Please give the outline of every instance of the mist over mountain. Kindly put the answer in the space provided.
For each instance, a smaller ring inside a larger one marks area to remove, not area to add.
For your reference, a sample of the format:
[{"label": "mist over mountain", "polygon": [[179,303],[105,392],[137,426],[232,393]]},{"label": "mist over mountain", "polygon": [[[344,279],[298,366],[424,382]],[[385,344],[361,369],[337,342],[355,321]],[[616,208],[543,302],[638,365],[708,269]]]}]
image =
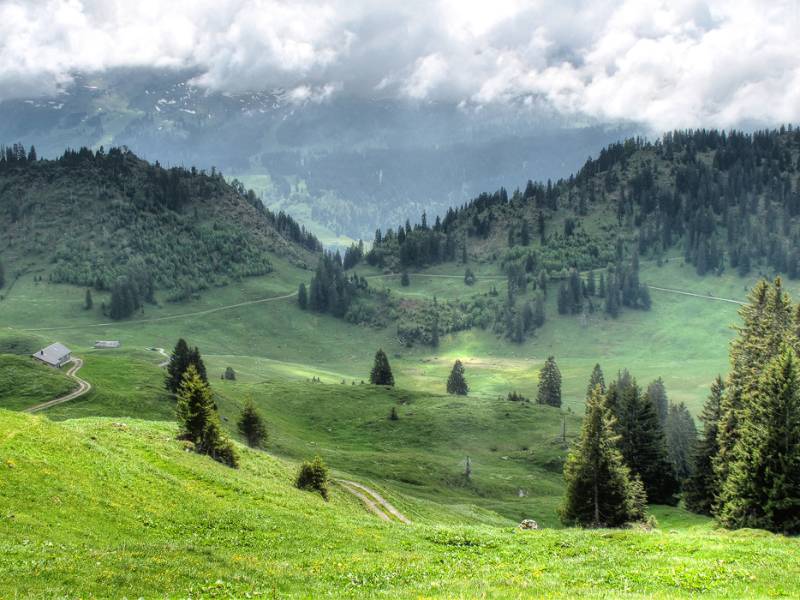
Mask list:
[{"label": "mist over mountain", "polygon": [[572,122],[543,106],[489,106],[478,109],[448,103],[380,97],[373,98],[282,90],[233,94],[209,91],[191,84],[196,72],[148,69],[115,69],[102,74],[76,75],[73,83],[54,96],[6,100],[0,103],[0,141],[34,144],[41,156],[59,156],[65,147],[127,146],[139,155],[162,164],[216,168],[229,177],[239,178],[259,193],[267,205],[302,217],[334,234],[369,239],[376,228],[418,216],[423,211],[440,214],[488,189],[524,187],[526,181],[566,176],[607,143],[637,131],[633,126],[602,126],[587,120]]}]

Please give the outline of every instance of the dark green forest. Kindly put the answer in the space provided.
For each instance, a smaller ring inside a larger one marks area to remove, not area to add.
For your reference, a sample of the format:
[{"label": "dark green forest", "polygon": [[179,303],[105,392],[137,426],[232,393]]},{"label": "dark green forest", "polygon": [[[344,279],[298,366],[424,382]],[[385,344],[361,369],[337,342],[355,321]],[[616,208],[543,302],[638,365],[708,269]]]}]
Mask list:
[{"label": "dark green forest", "polygon": [[54,283],[68,283],[112,292],[111,317],[126,317],[143,302],[153,301],[153,289],[165,290],[168,300],[179,301],[209,287],[224,285],[239,278],[269,273],[273,268],[271,257],[278,254],[301,266],[313,261],[313,256],[323,250],[319,241],[287,214],[268,211],[256,197],[237,182],[228,184],[220,173],[149,164],[125,148],[68,150],[57,160],[39,160],[33,147],[27,153],[20,143],[0,150],[0,220],[4,224],[3,252],[20,269],[27,264],[44,263],[52,265],[49,277]]}]

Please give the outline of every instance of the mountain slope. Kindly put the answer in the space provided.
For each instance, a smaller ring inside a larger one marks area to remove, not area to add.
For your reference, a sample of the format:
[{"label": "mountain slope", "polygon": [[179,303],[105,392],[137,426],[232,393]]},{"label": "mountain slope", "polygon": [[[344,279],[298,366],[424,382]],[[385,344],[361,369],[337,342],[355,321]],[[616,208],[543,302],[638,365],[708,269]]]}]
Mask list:
[{"label": "mountain slope", "polygon": [[252,193],[246,193],[243,187],[230,185],[219,175],[177,168],[167,169],[142,161],[126,149],[66,151],[58,160],[35,160],[35,156],[16,145],[5,150],[0,161],[0,225],[5,233],[0,251],[10,267],[8,276],[37,266],[48,279],[107,291],[122,276],[134,282],[144,300],[151,298],[153,289],[165,289],[174,300],[212,286],[220,286],[243,276],[267,274],[273,269],[271,257],[280,256],[301,267],[308,263],[321,248],[318,241],[284,213],[276,215],[266,210]]},{"label": "mountain slope", "polygon": [[566,122],[563,117],[534,108],[520,110],[486,106],[479,111],[442,103],[401,101],[380,97],[361,99],[338,93],[322,97],[319,90],[307,90],[309,97],[299,97],[284,89],[238,94],[219,93],[197,86],[192,79],[199,73],[183,70],[111,69],[102,73],[76,74],[73,83],[52,97],[0,101],[0,140],[9,143],[23,139],[35,144],[44,156],[52,157],[67,147],[128,146],[141,156],[167,164],[187,164],[210,169],[213,165],[253,186],[270,208],[283,209],[312,225],[307,216],[336,233],[356,238],[371,235],[377,227],[414,216],[426,207],[441,211],[484,190],[524,182],[528,177],[564,176],[604,144],[633,131]]}]

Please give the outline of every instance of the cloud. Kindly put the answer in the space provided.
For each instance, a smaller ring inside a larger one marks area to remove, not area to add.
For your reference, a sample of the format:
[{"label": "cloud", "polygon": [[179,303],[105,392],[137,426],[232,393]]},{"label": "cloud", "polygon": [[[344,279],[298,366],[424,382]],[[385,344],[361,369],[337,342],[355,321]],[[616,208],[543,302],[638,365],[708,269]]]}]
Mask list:
[{"label": "cloud", "polygon": [[548,106],[565,115],[606,122],[633,121],[661,130],[676,127],[713,126],[800,121],[800,7],[796,1],[728,0],[724,1],[672,0],[492,0],[409,0],[378,3],[361,0],[136,0],[0,0],[0,99],[51,94],[68,85],[74,73],[126,67],[191,68],[199,72],[195,85],[228,92],[283,88],[294,101],[321,101],[337,94],[406,98],[415,101],[432,100],[479,108],[486,105]]}]

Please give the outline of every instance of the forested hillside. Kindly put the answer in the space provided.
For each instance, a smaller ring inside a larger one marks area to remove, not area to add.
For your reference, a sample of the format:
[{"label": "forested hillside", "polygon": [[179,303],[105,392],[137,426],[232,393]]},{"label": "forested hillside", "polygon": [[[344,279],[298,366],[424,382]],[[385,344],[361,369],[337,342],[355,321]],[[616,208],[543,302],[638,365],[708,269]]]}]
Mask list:
[{"label": "forested hillside", "polygon": [[315,262],[313,255],[322,250],[318,240],[286,214],[267,211],[255,196],[238,183],[228,184],[219,173],[150,165],[126,149],[66,151],[58,160],[38,160],[34,148],[27,150],[17,143],[0,152],[0,223],[4,233],[0,247],[8,282],[25,269],[36,268],[51,282],[74,284],[101,291],[110,290],[123,300],[122,315],[135,309],[140,302],[152,300],[154,289],[163,289],[170,300],[180,300],[202,289],[223,285],[242,277],[266,274],[274,268],[270,257],[278,254],[299,265]]},{"label": "forested hillside", "polygon": [[794,278],[800,275],[800,196],[797,173],[800,166],[800,130],[790,127],[748,134],[707,130],[673,132],[654,142],[636,138],[608,146],[594,159],[589,159],[576,175],[555,182],[531,183],[509,195],[505,189],[482,195],[460,208],[453,208],[429,227],[425,214],[414,228],[409,223],[377,233],[369,262],[383,266],[418,266],[460,258],[509,261],[522,255],[530,264],[551,271],[569,268],[605,267],[624,246],[627,251],[657,257],[677,245],[700,274],[734,267],[743,275],[760,266],[769,266]]}]

